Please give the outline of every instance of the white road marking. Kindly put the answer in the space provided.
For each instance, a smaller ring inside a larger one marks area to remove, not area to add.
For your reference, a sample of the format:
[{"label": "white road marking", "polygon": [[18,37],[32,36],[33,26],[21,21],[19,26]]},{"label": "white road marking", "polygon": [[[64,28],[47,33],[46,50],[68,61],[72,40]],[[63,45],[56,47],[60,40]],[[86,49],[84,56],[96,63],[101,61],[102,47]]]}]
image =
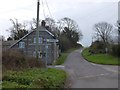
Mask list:
[{"label": "white road marking", "polygon": [[46,66],[49,68],[64,68],[66,66],[61,65],[58,65],[54,66]]},{"label": "white road marking", "polygon": [[[120,73],[120,72],[118,72],[118,67],[117,69],[113,69],[108,67],[104,67],[104,66],[105,65],[100,65],[92,63],[89,63],[95,66],[98,66],[103,68],[104,69],[108,71],[110,71],[115,73]],[[103,66],[103,67],[102,67],[102,66]]]},{"label": "white road marking", "polygon": [[54,67],[60,67],[64,68],[64,66],[63,65],[59,65]]},{"label": "white road marking", "polygon": [[109,73],[104,74],[94,75],[82,76],[84,77],[79,77],[79,79],[90,78],[102,76],[109,75]]},{"label": "white road marking", "polygon": [[98,64],[90,63],[93,65],[97,65]]}]

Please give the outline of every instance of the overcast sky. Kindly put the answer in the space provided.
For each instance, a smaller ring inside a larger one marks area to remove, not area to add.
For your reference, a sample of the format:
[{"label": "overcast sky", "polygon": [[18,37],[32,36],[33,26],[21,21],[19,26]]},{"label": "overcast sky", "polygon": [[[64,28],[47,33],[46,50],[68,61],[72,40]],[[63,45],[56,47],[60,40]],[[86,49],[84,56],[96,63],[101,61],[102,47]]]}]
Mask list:
[{"label": "overcast sky", "polygon": [[[93,25],[96,23],[103,21],[105,21],[112,24],[114,26],[118,18],[118,1],[120,0],[46,0],[48,4],[49,8],[53,18],[57,20],[62,18],[64,17],[68,17],[76,21],[78,25],[84,36],[81,42],[84,46],[88,46],[90,45],[92,40],[92,36],[94,32],[93,29]],[[31,18],[36,18],[36,6],[37,0],[0,0],[0,35],[2,35],[6,37],[6,39],[9,35],[9,33],[5,30],[11,27],[12,23],[8,20],[12,18],[12,19],[17,18],[20,22],[25,21],[29,21],[33,19]],[[44,2],[44,6],[45,16],[50,16],[49,10],[47,8],[47,4],[46,6],[45,0],[43,0]],[[43,11],[42,7],[40,7],[40,19],[44,19]]]}]

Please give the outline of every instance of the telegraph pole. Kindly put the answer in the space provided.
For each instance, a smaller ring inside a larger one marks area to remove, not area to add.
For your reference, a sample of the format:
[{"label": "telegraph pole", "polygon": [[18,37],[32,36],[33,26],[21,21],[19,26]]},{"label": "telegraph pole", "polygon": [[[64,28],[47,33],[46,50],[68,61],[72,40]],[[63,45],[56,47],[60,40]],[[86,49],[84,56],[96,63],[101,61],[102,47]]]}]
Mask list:
[{"label": "telegraph pole", "polygon": [[118,43],[120,46],[120,0],[118,3],[118,23],[117,21],[118,25]]},{"label": "telegraph pole", "polygon": [[36,55],[37,61],[39,58],[39,54],[38,56],[39,52],[38,54],[39,48],[39,7],[40,3],[39,0],[37,2],[37,22],[36,35]]}]

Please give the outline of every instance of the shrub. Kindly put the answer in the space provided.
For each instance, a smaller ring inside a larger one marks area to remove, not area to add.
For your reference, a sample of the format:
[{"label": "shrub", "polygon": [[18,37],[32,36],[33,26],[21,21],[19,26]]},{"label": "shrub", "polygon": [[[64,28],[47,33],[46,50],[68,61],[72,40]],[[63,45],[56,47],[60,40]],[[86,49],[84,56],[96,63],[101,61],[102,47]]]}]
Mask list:
[{"label": "shrub", "polygon": [[3,89],[1,90],[6,90],[8,87],[8,89],[12,88],[12,90],[16,90],[16,88],[28,88],[30,86],[24,85],[19,85],[18,83],[14,82],[7,81],[3,81],[2,86]]},{"label": "shrub", "polygon": [[7,71],[4,76],[2,86],[3,84],[3,88],[7,88],[9,86],[12,88],[20,87],[21,89],[21,87],[26,88],[26,87],[29,88],[63,88],[64,86],[64,85],[66,78],[66,72],[58,69],[51,69],[53,68],[43,69],[34,68],[32,69],[28,69],[21,71]]},{"label": "shrub", "polygon": [[71,48],[71,44],[70,40],[66,37],[62,36],[61,38],[60,36],[59,42],[61,51],[63,52],[66,51]]},{"label": "shrub", "polygon": [[17,51],[13,50],[14,51],[10,50],[8,51],[3,51],[2,59],[2,63],[6,69],[12,69],[17,70],[19,67],[19,69],[23,67],[20,67],[25,64],[25,58],[23,54]]},{"label": "shrub", "polygon": [[90,47],[90,50],[91,54],[92,54],[105,53],[105,46],[103,42],[101,41],[95,41],[95,43],[94,41]]},{"label": "shrub", "polygon": [[41,68],[39,67],[45,67],[45,63],[41,60],[38,61],[36,58],[32,57],[27,57],[26,60],[26,66],[30,68],[37,67]]},{"label": "shrub", "polygon": [[40,60],[41,61],[36,60],[36,58],[32,57],[26,57],[21,53],[19,51],[13,50],[14,51],[10,50],[8,51],[3,51],[2,62],[3,67],[3,71],[8,70],[18,70],[26,68],[40,67],[44,67],[44,63]]},{"label": "shrub", "polygon": [[111,54],[114,56],[120,57],[120,45],[113,45],[112,48]]}]

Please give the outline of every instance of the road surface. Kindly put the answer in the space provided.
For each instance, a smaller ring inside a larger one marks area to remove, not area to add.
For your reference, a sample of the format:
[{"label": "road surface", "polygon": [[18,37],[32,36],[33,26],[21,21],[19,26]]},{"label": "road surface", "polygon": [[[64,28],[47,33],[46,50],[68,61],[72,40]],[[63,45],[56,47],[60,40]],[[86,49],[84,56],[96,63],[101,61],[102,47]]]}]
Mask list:
[{"label": "road surface", "polygon": [[81,49],[75,51],[71,53],[70,53],[67,59],[63,65],[61,66],[60,67],[66,71],[68,73],[69,77],[67,81],[66,87],[73,88],[118,88],[118,68],[117,66],[105,65],[100,65],[91,63],[87,61],[82,57],[81,53]]}]

